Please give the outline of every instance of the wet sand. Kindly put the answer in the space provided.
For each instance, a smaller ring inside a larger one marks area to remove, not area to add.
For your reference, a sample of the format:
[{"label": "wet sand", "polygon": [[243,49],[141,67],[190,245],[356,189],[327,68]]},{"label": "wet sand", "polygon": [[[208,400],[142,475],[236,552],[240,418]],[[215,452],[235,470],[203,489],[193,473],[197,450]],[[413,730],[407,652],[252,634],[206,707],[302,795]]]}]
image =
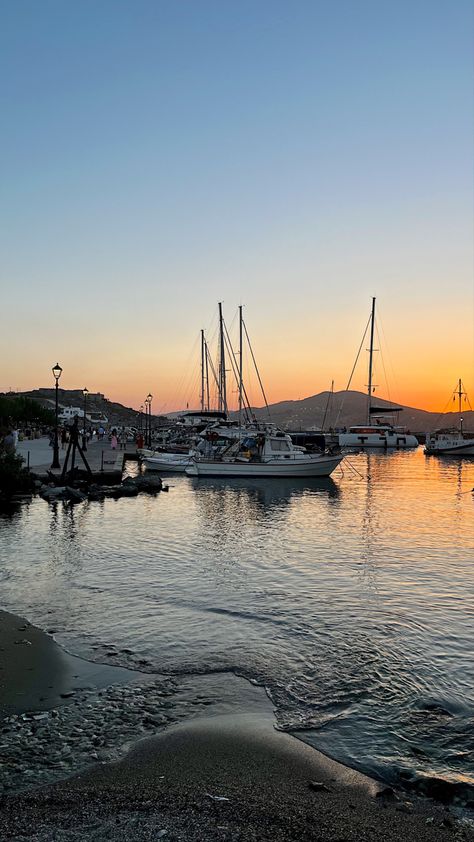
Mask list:
[{"label": "wet sand", "polygon": [[[411,799],[401,793],[381,795],[384,786],[331,760],[295,738],[275,731],[272,707],[260,689],[252,688],[246,705],[245,692],[229,708],[163,729],[158,735],[135,744],[121,761],[100,764],[56,784],[2,797],[0,812],[0,840],[69,841],[83,840],[221,840],[318,840],[325,842],[400,840],[474,840],[474,831],[459,826],[450,811],[431,802]],[[0,613],[0,711],[40,710],[69,698],[67,694],[86,684],[100,686],[117,681],[120,672],[126,681],[129,670],[90,664],[65,654],[48,636],[13,615]],[[31,645],[14,642],[28,639]]]},{"label": "wet sand", "polygon": [[63,704],[80,690],[105,687],[113,683],[126,683],[135,679],[135,673],[126,669],[93,663],[68,654],[56,644],[52,637],[21,618],[5,611],[0,611],[0,717],[10,713],[44,710]]}]

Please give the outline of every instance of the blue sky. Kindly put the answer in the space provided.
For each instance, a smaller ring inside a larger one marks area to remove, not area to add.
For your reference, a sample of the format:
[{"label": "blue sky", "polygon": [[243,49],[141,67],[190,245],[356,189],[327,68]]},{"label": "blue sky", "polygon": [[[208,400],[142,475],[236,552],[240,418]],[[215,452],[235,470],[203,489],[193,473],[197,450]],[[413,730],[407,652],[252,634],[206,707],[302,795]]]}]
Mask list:
[{"label": "blue sky", "polygon": [[[349,372],[373,294],[378,296],[401,368],[397,377],[408,395],[431,359],[449,380],[439,385],[442,396],[457,376],[473,377],[472,225],[473,221],[473,8],[472,2],[249,2],[20,2],[2,3],[1,45],[2,283],[15,318],[3,317],[0,387],[45,385],[55,358],[63,360],[65,385],[81,385],[82,381],[134,403],[152,386],[172,403],[173,382],[195,336],[210,320],[220,299],[231,312],[242,302],[259,339],[273,398],[299,397],[319,391]],[[469,374],[457,369],[470,354]]]}]

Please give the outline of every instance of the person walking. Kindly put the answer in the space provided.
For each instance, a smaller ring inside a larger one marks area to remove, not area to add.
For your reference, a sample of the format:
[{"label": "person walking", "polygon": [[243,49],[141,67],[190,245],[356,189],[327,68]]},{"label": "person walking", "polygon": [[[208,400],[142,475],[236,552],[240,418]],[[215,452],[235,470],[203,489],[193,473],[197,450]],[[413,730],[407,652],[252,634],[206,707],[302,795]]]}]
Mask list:
[{"label": "person walking", "polygon": [[111,438],[111,449],[116,451],[118,442],[117,433],[115,429],[112,431]]},{"label": "person walking", "polygon": [[127,434],[125,428],[126,427],[122,427],[120,434],[119,440],[120,442],[120,449],[126,450],[127,437]]}]

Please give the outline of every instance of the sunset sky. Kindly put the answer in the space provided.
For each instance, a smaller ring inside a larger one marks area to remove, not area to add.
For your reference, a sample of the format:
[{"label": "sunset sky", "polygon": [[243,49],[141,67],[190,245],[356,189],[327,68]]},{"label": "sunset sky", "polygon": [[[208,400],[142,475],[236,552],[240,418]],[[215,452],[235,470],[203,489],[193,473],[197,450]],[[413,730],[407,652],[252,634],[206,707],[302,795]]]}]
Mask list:
[{"label": "sunset sky", "polygon": [[[376,379],[379,395],[420,408],[442,410],[459,376],[474,402],[473,161],[473,4],[471,0],[334,0],[80,0],[4,0],[1,11],[0,62],[2,198],[0,228],[1,247],[0,390],[53,385],[51,366],[60,361],[63,388],[84,387],[137,408],[151,390],[156,413],[198,404],[199,329],[215,333],[217,302],[222,300],[227,321],[235,334],[237,306],[241,303],[270,402],[307,397],[335,385],[336,391],[345,388],[375,295],[380,319]],[[363,390],[367,381],[365,351],[351,387]]]}]

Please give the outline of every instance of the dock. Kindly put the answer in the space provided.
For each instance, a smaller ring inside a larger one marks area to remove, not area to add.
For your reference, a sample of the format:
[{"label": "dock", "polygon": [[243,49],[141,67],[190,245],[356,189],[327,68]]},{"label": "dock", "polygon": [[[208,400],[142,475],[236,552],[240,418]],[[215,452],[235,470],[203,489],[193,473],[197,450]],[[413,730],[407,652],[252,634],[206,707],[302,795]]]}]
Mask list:
[{"label": "dock", "polygon": [[[104,475],[112,481],[120,481],[126,461],[138,461],[137,448],[133,442],[127,443],[125,449],[111,449],[109,440],[105,439],[101,441],[92,441],[87,444],[87,450],[85,454],[93,475]],[[24,459],[24,465],[30,472],[42,477],[49,473],[60,477],[67,451],[60,448],[59,455],[60,469],[53,470],[51,466],[53,459],[53,449],[50,445],[47,436],[37,439],[25,440],[18,443],[16,451]],[[84,467],[80,455],[76,454],[76,466],[80,469]]]}]

